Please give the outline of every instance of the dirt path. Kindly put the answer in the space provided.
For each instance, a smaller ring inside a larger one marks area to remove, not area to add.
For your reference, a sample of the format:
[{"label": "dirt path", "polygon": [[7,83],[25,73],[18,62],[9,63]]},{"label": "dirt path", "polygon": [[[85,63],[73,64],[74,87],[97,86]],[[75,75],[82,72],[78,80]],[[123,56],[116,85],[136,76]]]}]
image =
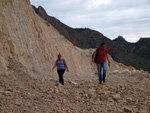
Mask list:
[{"label": "dirt path", "polygon": [[92,77],[89,79],[73,80],[71,81],[66,78],[65,85],[64,87],[59,86],[56,80],[51,80],[43,81],[32,79],[26,75],[19,76],[14,74],[14,73],[8,77],[3,75],[0,76],[0,113],[125,113],[123,112],[130,113],[150,113],[150,78],[139,75],[109,75],[105,84],[99,85],[96,76]]}]

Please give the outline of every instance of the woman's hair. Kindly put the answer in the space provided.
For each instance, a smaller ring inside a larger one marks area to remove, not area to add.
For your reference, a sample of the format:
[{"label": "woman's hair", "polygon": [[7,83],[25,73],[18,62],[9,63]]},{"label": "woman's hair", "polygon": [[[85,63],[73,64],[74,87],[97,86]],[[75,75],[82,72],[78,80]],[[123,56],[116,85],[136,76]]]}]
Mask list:
[{"label": "woman's hair", "polygon": [[60,54],[58,54],[58,58],[61,57],[63,56]]},{"label": "woman's hair", "polygon": [[105,44],[107,43],[104,42],[100,43],[100,46],[107,45]]}]

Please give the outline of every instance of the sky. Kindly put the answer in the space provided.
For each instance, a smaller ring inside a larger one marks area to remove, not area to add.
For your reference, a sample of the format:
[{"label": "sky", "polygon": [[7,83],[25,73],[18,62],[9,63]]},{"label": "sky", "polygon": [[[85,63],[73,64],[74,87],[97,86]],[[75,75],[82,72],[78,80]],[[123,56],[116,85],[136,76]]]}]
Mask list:
[{"label": "sky", "polygon": [[30,0],[32,5],[35,5],[36,7],[41,6],[45,9],[48,14],[48,15],[53,16],[60,20],[62,22],[71,27],[76,28],[88,28],[96,30],[102,33],[106,36],[111,39],[115,39],[119,36],[123,36],[126,40],[130,42],[134,42],[138,41],[141,37],[150,37],[150,0]]}]

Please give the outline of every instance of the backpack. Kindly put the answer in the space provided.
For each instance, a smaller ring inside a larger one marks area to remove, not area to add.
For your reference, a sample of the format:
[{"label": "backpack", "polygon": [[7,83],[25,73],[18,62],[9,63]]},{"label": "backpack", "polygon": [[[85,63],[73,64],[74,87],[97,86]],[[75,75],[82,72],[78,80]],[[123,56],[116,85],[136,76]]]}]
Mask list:
[{"label": "backpack", "polygon": [[[100,49],[100,48],[99,46],[98,51],[95,56],[94,62],[97,63],[98,54]],[[93,59],[94,55],[96,51],[94,51],[92,55],[92,61]]]}]

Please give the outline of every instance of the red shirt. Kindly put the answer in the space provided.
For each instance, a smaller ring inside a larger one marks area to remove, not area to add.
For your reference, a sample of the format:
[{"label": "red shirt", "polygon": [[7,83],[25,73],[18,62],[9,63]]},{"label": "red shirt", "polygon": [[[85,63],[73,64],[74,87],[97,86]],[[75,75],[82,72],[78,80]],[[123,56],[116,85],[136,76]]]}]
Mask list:
[{"label": "red shirt", "polygon": [[97,61],[99,63],[104,63],[106,60],[106,55],[108,54],[108,50],[106,48],[102,49],[100,47],[100,51],[99,48],[97,48],[96,51],[97,53],[99,49],[99,51]]}]

